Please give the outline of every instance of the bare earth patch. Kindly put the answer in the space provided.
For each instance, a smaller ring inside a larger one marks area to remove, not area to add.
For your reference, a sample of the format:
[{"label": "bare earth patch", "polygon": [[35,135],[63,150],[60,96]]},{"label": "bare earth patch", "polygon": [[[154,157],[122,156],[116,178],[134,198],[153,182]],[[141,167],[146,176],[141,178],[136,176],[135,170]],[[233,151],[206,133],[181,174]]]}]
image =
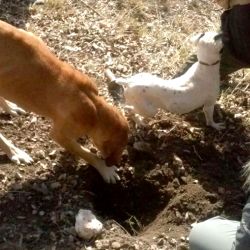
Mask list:
[{"label": "bare earth patch", "polygon": [[[235,73],[222,83],[219,104],[216,110],[216,121],[226,121],[226,129],[219,132],[205,126],[205,120],[201,109],[183,116],[160,112],[143,128],[136,128],[130,120],[130,139],[119,170],[121,181],[114,185],[105,184],[96,171],[81,160],[76,160],[52,141],[49,137],[50,122],[31,113],[17,117],[12,117],[2,114],[0,120],[1,132],[9,138],[19,147],[26,150],[36,161],[30,166],[18,166],[10,162],[3,152],[0,157],[0,249],[83,249],[187,249],[187,238],[192,223],[220,214],[233,219],[239,219],[245,199],[242,189],[241,166],[249,157],[249,91],[250,73],[246,70]],[[108,89],[108,81],[104,76],[105,65],[109,67],[117,76],[123,76],[138,72],[147,71],[169,78],[177,74],[193,50],[187,40],[192,34],[209,30],[218,30],[221,9],[208,1],[188,0],[159,1],[128,0],[120,1],[110,0],[88,1],[66,0],[46,0],[34,5],[32,1],[1,0],[0,5],[0,19],[33,32],[44,40],[53,51],[62,59],[70,63],[80,70],[96,78],[100,92],[108,101],[122,110],[121,89]],[[104,231],[97,239],[86,242],[77,237],[74,230],[75,216],[80,208],[91,208],[106,227]],[[83,144],[93,147],[87,139],[82,139]]]}]

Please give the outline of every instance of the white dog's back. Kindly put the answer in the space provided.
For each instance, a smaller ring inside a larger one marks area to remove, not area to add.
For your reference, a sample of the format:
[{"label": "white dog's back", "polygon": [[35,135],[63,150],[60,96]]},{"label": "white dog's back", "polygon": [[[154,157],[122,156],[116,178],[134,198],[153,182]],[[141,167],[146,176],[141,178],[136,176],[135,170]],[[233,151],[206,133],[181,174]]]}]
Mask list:
[{"label": "white dog's back", "polygon": [[207,80],[205,76],[201,79],[202,75],[199,73],[199,79],[196,79],[196,74],[194,73],[199,65],[196,63],[183,75],[175,79],[165,80],[155,75],[148,73],[140,73],[128,78],[117,78],[116,83],[120,84],[124,86],[124,95],[128,104],[135,104],[135,103],[148,101],[148,105],[154,106],[156,109],[161,108],[173,113],[182,114],[187,113],[204,105],[204,101],[207,97],[209,101],[212,97],[215,101],[218,94],[219,88],[215,88],[214,83],[218,82],[218,78],[211,81],[211,78]]}]

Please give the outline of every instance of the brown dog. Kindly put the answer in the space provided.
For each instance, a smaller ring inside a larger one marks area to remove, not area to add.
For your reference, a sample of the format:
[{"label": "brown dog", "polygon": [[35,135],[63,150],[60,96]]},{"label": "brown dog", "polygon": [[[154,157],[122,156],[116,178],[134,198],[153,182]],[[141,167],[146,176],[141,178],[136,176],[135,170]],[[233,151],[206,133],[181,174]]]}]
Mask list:
[{"label": "brown dog", "polygon": [[[0,96],[15,103],[26,110],[32,111],[36,113],[49,118],[53,120],[53,125],[51,135],[53,139],[70,152],[81,157],[87,162],[96,168],[103,177],[106,182],[115,182],[120,177],[115,173],[116,168],[113,165],[119,164],[122,152],[127,143],[128,137],[128,124],[124,117],[119,113],[117,109],[108,104],[102,97],[98,96],[98,91],[94,82],[86,75],[74,69],[68,64],[59,60],[47,47],[41,40],[30,33],[12,26],[4,22],[0,21]],[[84,135],[89,136],[100,151],[105,161],[99,158],[77,143],[77,139]]]}]

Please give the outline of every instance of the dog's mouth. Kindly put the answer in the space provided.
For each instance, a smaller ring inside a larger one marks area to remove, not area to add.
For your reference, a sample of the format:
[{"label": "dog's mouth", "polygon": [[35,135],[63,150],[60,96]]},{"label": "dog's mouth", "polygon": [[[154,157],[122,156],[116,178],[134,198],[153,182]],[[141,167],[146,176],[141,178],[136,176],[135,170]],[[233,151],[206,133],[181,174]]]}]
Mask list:
[{"label": "dog's mouth", "polygon": [[118,164],[116,160],[113,159],[113,157],[107,157],[105,160],[106,165],[109,167],[115,165],[117,165]]}]

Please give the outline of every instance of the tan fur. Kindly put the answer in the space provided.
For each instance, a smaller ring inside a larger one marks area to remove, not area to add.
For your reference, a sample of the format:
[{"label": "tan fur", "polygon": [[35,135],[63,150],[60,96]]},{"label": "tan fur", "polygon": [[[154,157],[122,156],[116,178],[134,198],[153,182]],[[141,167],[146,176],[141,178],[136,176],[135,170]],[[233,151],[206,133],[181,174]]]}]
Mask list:
[{"label": "tan fur", "polygon": [[51,134],[54,140],[62,146],[73,153],[83,158],[97,169],[101,173],[105,165],[103,161],[78,144],[76,141],[80,136],[85,135],[90,136],[95,144],[101,152],[108,165],[118,164],[120,160],[122,152],[127,143],[128,133],[128,127],[127,122],[117,109],[108,104],[102,97],[98,96],[98,91],[96,85],[93,80],[86,75],[76,70],[66,63],[59,60],[47,47],[41,40],[28,32],[16,28],[4,22],[0,21],[0,95],[27,110],[52,119],[53,125]]}]

